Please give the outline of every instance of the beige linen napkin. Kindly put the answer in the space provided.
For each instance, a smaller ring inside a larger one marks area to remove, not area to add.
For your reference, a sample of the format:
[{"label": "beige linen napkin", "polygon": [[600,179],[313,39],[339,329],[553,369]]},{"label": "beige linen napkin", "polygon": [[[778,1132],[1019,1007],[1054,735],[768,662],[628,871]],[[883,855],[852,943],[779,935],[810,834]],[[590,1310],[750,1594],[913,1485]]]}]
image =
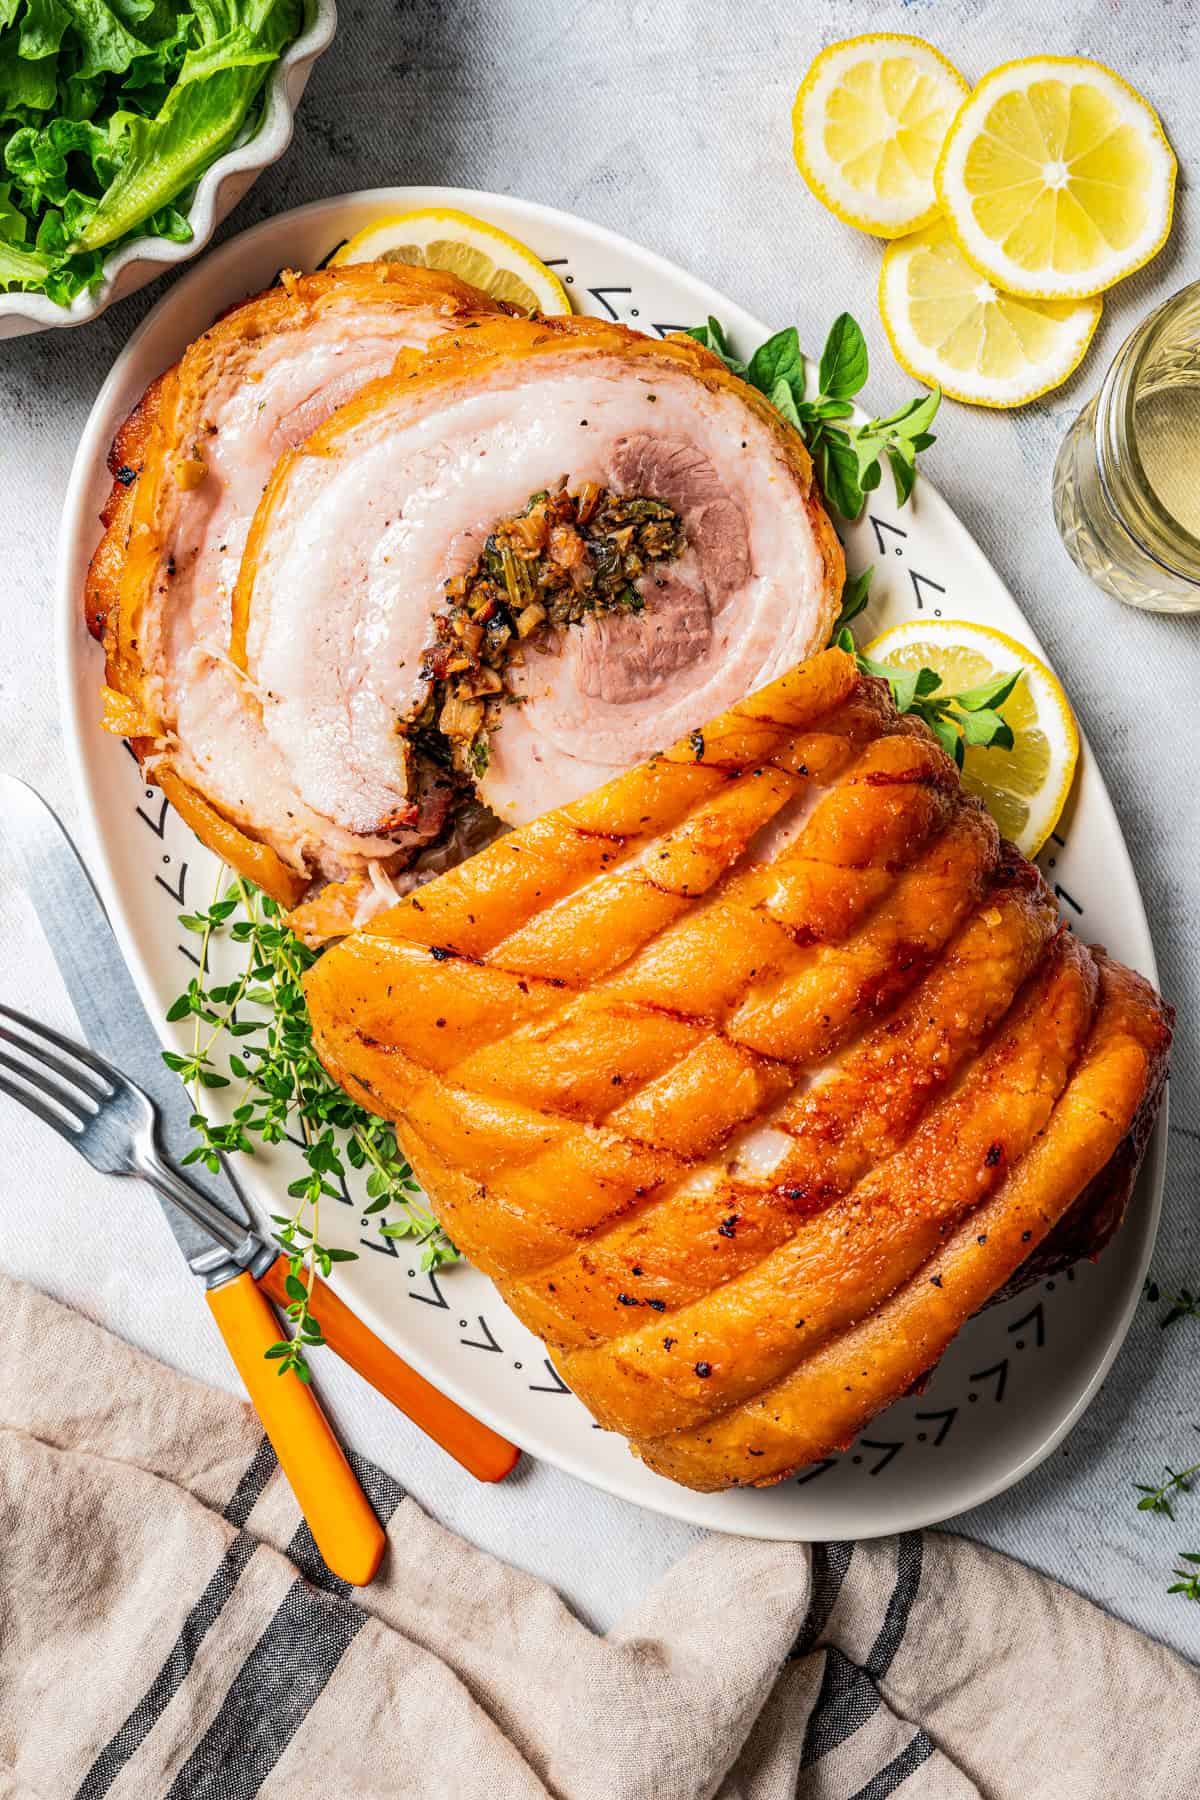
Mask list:
[{"label": "beige linen napkin", "polygon": [[0,1277],[0,1795],[27,1800],[377,1800],[547,1800],[885,1800],[1112,1800],[1192,1794],[1200,1745],[1200,1682],[1191,1667],[1068,1591],[966,1541],[934,1535],[813,1548],[712,1537],[678,1565],[637,1610],[603,1639],[583,1627],[546,1586],[476,1551],[429,1520],[389,1477],[363,1461],[356,1465],[390,1535],[381,1578],[352,1594],[325,1570],[249,1408],[172,1372],[28,1287]]}]

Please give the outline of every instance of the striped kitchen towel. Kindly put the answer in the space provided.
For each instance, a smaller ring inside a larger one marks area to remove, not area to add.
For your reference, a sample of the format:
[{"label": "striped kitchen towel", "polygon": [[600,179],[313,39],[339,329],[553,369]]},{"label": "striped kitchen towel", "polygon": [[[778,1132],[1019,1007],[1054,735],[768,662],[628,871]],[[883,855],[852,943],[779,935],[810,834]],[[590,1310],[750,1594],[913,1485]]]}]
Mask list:
[{"label": "striped kitchen towel", "polygon": [[1,1278],[0,1447],[0,1795],[26,1800],[400,1800],[885,1800],[1150,1800],[1193,1794],[1200,1744],[1200,1682],[1190,1666],[1066,1590],[966,1541],[927,1533],[876,1544],[784,1545],[712,1537],[686,1558],[618,1629],[600,1638],[576,1621],[549,1588],[473,1549],[429,1520],[390,1478],[363,1461],[357,1468],[389,1533],[389,1553],[378,1581],[353,1593],[327,1573],[248,1407],[172,1372],[29,1288]]}]

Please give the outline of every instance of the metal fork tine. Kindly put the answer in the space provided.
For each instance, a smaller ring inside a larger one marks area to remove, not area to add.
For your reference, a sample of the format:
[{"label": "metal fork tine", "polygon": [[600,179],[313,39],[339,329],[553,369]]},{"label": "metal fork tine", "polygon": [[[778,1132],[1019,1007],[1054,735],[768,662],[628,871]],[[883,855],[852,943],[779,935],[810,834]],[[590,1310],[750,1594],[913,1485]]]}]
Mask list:
[{"label": "metal fork tine", "polygon": [[[7,1094],[44,1122],[69,1140],[75,1139],[83,1128],[83,1123],[68,1108],[63,1109],[67,1116],[55,1112],[37,1097],[0,1073],[0,1092]],[[0,1063],[7,1067],[17,1067],[9,1059],[0,1055]],[[21,1071],[23,1078],[26,1071]]]},{"label": "metal fork tine", "polygon": [[[84,1045],[10,1006],[0,1002],[0,1016],[19,1026],[34,1042],[28,1046],[30,1053],[41,1057],[69,1079],[75,1080],[93,1099],[100,1100],[126,1083],[126,1079],[113,1067]],[[72,1069],[66,1069],[39,1046],[38,1039],[45,1039],[101,1079],[98,1089]],[[13,1037],[0,1027],[0,1036],[20,1045],[22,1040]]]},{"label": "metal fork tine", "polygon": [[111,1094],[111,1090],[101,1087],[89,1073],[82,1071],[37,1042],[24,1038],[0,1023],[0,1043],[6,1043],[26,1058],[32,1065],[55,1073],[67,1088],[78,1111],[98,1108]]}]

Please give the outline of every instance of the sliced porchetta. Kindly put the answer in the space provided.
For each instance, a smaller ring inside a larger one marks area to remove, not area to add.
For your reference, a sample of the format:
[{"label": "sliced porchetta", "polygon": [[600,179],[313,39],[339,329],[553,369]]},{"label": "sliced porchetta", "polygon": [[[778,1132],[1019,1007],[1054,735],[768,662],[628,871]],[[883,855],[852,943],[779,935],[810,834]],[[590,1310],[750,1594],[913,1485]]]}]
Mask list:
[{"label": "sliced porchetta", "polygon": [[398,356],[422,351],[444,331],[498,313],[494,302],[450,276],[382,262],[297,277],[286,272],[278,286],[229,312],[190,346],[180,362],[154,383],[118,435],[109,458],[114,483],[85,591],[88,623],[107,651],[107,723],[132,739],[148,778],[157,781],[203,841],[283,903],[296,904],[317,873],[349,876],[375,861],[383,869],[407,860],[417,846],[442,830],[450,794],[444,784],[426,776],[366,841],[307,803],[266,732],[255,694],[229,657],[232,599],[253,512],[280,456],[308,436],[364,385],[392,368]]},{"label": "sliced porchetta", "polygon": [[840,546],[818,496],[804,444],[767,403],[690,338],[655,341],[618,325],[583,319],[494,319],[444,337],[424,356],[370,386],[279,464],[261,503],[243,560],[235,608],[233,652],[259,698],[265,735],[309,807],[363,838],[385,831],[409,797],[402,728],[428,703],[434,616],[450,588],[476,566],[498,524],[521,514],[535,494],[567,485],[663,502],[682,529],[682,549],[637,579],[638,606],[594,613],[524,649],[505,677],[516,703],[504,708],[490,740],[478,795],[505,823],[519,823],[580,795],[778,675],[828,640],[845,572]]}]

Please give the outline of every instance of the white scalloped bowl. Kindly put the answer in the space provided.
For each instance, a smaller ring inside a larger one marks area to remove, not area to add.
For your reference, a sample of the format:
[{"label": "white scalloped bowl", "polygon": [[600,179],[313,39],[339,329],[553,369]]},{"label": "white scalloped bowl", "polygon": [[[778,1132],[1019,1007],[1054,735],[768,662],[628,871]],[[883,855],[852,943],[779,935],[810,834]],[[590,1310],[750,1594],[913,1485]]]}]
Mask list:
[{"label": "white scalloped bowl", "polygon": [[259,174],[281,157],[292,139],[295,113],[315,61],[333,39],[337,23],[336,0],[306,0],[304,29],[270,72],[258,128],[216,160],[201,177],[187,215],[194,235],[186,244],[148,236],[134,239],[110,256],[102,285],[77,297],[70,307],[62,307],[40,293],[0,293],[0,340],[47,329],[78,326],[91,322],[115,302],[127,297],[174,265],[190,260],[205,248],[219,224],[241,200]]}]

